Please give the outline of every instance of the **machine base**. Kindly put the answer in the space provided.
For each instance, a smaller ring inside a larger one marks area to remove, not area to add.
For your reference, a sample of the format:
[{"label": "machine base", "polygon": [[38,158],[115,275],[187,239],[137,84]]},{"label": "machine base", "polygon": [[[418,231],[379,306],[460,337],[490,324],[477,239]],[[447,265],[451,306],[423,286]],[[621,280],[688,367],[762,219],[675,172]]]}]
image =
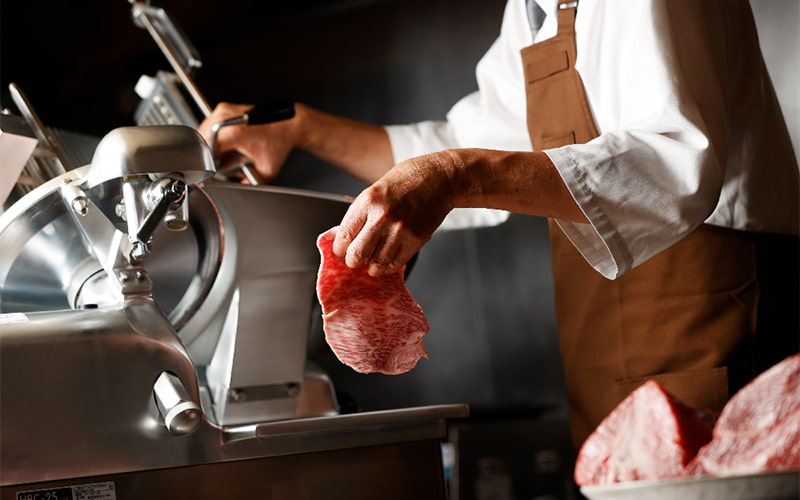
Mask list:
[{"label": "machine base", "polygon": [[95,476],[4,487],[0,489],[0,500],[75,500],[92,498],[99,500],[153,499],[230,499],[235,498],[269,500],[341,499],[354,500],[368,500],[447,499],[442,463],[440,440],[420,441],[323,452],[253,459],[120,474]]}]

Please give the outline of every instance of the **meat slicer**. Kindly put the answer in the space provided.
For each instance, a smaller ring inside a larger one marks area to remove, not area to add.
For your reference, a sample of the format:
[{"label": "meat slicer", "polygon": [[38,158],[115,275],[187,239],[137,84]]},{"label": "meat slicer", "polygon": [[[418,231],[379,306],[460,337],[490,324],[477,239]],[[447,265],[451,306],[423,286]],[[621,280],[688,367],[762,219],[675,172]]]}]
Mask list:
[{"label": "meat slicer", "polygon": [[[314,282],[319,262],[315,236],[339,221],[348,203],[343,196],[208,180],[215,172],[210,148],[193,128],[180,125],[126,126],[109,132],[97,145],[91,163],[56,176],[17,200],[0,217],[0,498],[27,498],[37,492],[55,492],[51,498],[79,498],[82,490],[109,500],[124,492],[138,492],[145,498],[202,496],[211,488],[224,488],[223,496],[267,491],[289,492],[269,498],[300,498],[345,477],[380,474],[388,480],[396,476],[374,468],[407,468],[416,478],[394,487],[398,492],[443,491],[438,440],[443,437],[444,419],[465,416],[464,405],[448,405],[340,415],[331,381],[306,359],[306,345],[315,312]],[[364,498],[374,498],[375,480],[362,484]]]},{"label": "meat slicer", "polygon": [[[92,154],[76,155],[67,136],[43,125],[22,94],[16,102],[38,143],[39,182],[18,187],[0,215],[0,499],[245,498],[303,499],[446,498],[441,447],[448,419],[466,417],[466,405],[441,405],[356,413],[341,413],[332,381],[307,358],[307,343],[319,312],[314,287],[319,260],[316,236],[339,222],[349,204],[347,197],[297,189],[228,182],[217,173],[212,150],[187,119],[172,120],[181,96],[168,90],[177,83],[167,77],[148,95],[138,126],[121,127],[96,140],[79,140]],[[173,27],[162,10],[133,1],[134,18],[159,33]],[[180,71],[184,85],[193,86],[187,72]],[[198,106],[205,102],[194,88]],[[90,155],[88,164],[73,161]]]}]

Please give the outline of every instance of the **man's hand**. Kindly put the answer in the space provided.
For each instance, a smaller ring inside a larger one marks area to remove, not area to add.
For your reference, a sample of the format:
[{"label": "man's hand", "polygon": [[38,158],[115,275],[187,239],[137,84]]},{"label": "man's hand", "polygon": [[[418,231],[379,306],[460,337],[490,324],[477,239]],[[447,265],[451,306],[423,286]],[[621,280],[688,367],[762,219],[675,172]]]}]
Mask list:
[{"label": "man's hand", "polygon": [[454,195],[450,177],[452,170],[452,157],[445,152],[410,159],[398,164],[359,195],[350,206],[337,231],[333,246],[333,253],[344,260],[351,269],[367,264],[369,274],[375,276],[388,272],[397,272],[411,259],[430,238],[454,204]]},{"label": "man's hand", "polygon": [[[290,152],[297,145],[296,136],[296,118],[281,121],[256,125],[239,124],[227,126],[220,128],[217,134],[217,155],[224,164],[224,159],[238,153],[251,161],[262,179],[266,182],[270,181],[277,175]],[[241,116],[252,109],[252,105],[231,104],[222,102],[213,111],[197,128],[210,145],[213,125],[228,119]]]}]

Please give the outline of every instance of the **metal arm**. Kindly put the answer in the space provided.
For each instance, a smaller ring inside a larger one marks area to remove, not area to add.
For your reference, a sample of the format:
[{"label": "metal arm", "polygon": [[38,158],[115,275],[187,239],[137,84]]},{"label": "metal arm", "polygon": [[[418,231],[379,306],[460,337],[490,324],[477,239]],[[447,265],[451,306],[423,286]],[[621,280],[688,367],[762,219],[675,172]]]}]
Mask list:
[{"label": "metal arm", "polygon": [[147,2],[129,0],[132,5],[132,16],[136,24],[146,30],[154,40],[167,58],[170,64],[204,116],[210,116],[212,109],[194,82],[190,74],[190,70],[198,68],[202,66],[197,52],[170,19],[164,9],[153,7]]}]

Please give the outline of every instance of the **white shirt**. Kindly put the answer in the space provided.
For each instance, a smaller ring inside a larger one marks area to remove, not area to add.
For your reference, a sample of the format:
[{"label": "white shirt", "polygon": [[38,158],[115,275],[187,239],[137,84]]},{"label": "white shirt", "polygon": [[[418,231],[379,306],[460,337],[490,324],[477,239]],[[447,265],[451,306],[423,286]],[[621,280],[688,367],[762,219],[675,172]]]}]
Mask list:
[{"label": "white shirt", "polygon": [[[580,3],[576,19],[577,69],[582,79],[600,136],[589,143],[546,150],[590,223],[557,222],[590,264],[607,278],[614,279],[677,241],[702,223],[743,230],[793,234],[798,233],[798,167],[757,46],[747,43],[758,35],[738,8],[750,8],[745,2],[722,0],[638,0],[632,3],[615,0],[586,0]],[[480,90],[463,98],[449,112],[446,120],[387,127],[396,162],[433,151],[463,147],[530,151],[520,50],[534,42],[525,12],[525,0],[508,0],[499,36],[475,68]],[[442,229],[498,224],[508,216],[502,210],[456,209],[444,221]],[[535,39],[537,43],[557,34],[556,0],[538,0],[548,16]]]}]

